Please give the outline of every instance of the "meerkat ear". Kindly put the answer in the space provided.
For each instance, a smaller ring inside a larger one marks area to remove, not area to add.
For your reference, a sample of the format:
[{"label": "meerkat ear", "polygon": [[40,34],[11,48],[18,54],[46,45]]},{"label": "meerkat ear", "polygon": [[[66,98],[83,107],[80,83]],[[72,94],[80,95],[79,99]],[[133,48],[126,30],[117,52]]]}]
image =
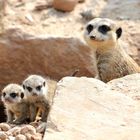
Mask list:
[{"label": "meerkat ear", "polygon": [[44,88],[46,84],[45,80],[43,83],[44,86]]},{"label": "meerkat ear", "polygon": [[121,37],[122,32],[122,28],[121,27],[116,30],[117,38],[117,39]]},{"label": "meerkat ear", "polygon": [[21,96],[21,98],[24,98],[24,93],[22,91]]}]

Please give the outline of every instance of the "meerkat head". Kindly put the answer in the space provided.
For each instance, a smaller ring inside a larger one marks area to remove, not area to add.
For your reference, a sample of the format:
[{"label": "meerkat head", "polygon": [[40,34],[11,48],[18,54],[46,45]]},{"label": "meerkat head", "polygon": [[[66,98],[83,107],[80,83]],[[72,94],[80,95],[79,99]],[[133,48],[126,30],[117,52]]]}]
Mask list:
[{"label": "meerkat head", "polygon": [[48,88],[46,81],[42,76],[36,75],[30,75],[30,76],[26,78],[23,82],[23,87],[25,91],[25,94],[26,98],[35,98],[39,96],[43,96],[47,94]]},{"label": "meerkat head", "polygon": [[8,85],[2,90],[2,94],[1,98],[4,103],[7,104],[11,104],[20,103],[24,97],[24,89],[22,88],[23,87],[17,84],[10,84]]},{"label": "meerkat head", "polygon": [[122,33],[122,29],[115,24],[115,22],[109,19],[105,18],[96,18],[92,20],[85,26],[84,34],[84,38],[88,45],[97,49],[101,47],[102,48],[107,46],[111,46],[111,47],[115,45],[117,41],[120,37]]}]

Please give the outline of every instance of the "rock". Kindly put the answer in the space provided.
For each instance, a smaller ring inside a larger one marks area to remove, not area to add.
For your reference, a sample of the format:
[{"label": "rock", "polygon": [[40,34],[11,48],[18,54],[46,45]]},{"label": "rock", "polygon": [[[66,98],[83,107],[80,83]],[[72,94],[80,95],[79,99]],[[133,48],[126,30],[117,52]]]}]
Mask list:
[{"label": "rock", "polygon": [[21,134],[20,134],[16,136],[15,139],[16,140],[27,140],[26,136]]},{"label": "rock", "polygon": [[93,12],[93,10],[88,8],[88,9],[82,11],[80,14],[84,20],[85,19],[87,21],[89,21],[97,17],[98,16],[94,13],[96,12]]},{"label": "rock", "polygon": [[0,130],[0,140],[6,140],[7,136],[5,133],[6,132],[1,132]]},{"label": "rock", "polygon": [[21,128],[20,126],[18,126],[11,128],[8,132],[7,130],[7,134],[13,136],[18,136],[16,135],[20,134]]},{"label": "rock", "polygon": [[46,77],[47,76],[53,79],[55,79],[59,80],[63,77],[72,75],[75,71],[75,70],[79,69],[79,71],[76,76],[90,76],[94,77],[95,74],[94,63],[93,55],[89,47],[87,46],[81,41],[77,38],[72,38],[66,37],[68,38],[58,37],[48,37],[47,35],[37,36],[33,36],[25,33],[18,29],[8,29],[0,38],[0,90],[8,83],[22,83],[22,82],[25,78],[26,77],[31,74],[39,74]]},{"label": "rock", "polygon": [[[50,120],[49,124],[47,124],[47,128],[45,133],[44,140],[48,139],[51,140],[61,140],[62,138],[66,140],[76,139],[85,140],[106,140],[104,139],[111,140],[123,140],[121,139],[129,140],[127,139],[134,140],[139,140],[140,135],[139,131],[140,127],[140,110],[136,101],[122,93],[111,89],[110,85],[108,85],[96,79],[83,77],[79,78],[71,77],[64,77],[58,84],[54,101],[51,111],[49,116]],[[140,86],[138,83],[137,86]]]},{"label": "rock", "polygon": [[2,131],[8,131],[10,128],[10,126],[6,123],[0,123],[0,127]]},{"label": "rock", "polygon": [[24,134],[28,133],[32,135],[36,134],[36,130],[33,126],[29,125],[26,125],[22,127],[20,131],[21,134],[26,135]]},{"label": "rock", "polygon": [[69,12],[73,10],[78,2],[78,0],[54,0],[53,2],[53,6],[55,9],[67,12]]},{"label": "rock", "polygon": [[140,74],[131,74],[133,75],[128,75],[122,78],[111,80],[113,81],[108,82],[108,85],[110,85],[112,89],[113,89],[122,93],[123,93],[128,96],[132,97],[133,99],[140,100],[140,85],[139,87],[140,83]]},{"label": "rock", "polygon": [[26,134],[25,134],[27,138],[27,140],[42,140],[42,135],[39,133],[37,133],[34,135],[28,133]]},{"label": "rock", "polygon": [[15,137],[11,136],[10,137],[9,135],[8,140],[15,140]]},{"label": "rock", "polygon": [[[108,2],[104,8],[104,10],[103,8],[100,14],[100,17],[105,17],[113,19],[122,18],[123,20],[126,19],[130,19],[134,21],[139,20],[140,16],[139,11],[138,13],[139,9],[138,7],[139,1],[137,0],[133,1],[123,0],[122,2],[116,1],[108,1]],[[134,12],[130,12],[133,11],[134,8],[135,10]],[[130,10],[127,10],[128,9]],[[114,12],[111,12],[112,11]]]},{"label": "rock", "polygon": [[44,133],[46,128],[46,124],[47,126],[46,122],[44,122],[40,123],[40,124],[36,129],[37,132],[40,133]]}]

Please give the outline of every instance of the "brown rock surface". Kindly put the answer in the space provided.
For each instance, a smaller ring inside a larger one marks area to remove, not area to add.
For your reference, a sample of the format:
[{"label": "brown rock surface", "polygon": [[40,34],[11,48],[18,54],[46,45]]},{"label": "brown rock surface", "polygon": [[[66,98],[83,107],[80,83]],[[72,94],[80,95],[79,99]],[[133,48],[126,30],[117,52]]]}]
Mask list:
[{"label": "brown rock surface", "polygon": [[55,9],[67,12],[69,12],[73,10],[78,2],[78,0],[53,0],[53,6]]},{"label": "brown rock surface", "polygon": [[81,75],[90,76],[94,76],[95,73],[94,68],[94,62],[91,50],[83,43],[78,39],[76,38],[72,38],[50,37],[46,37],[45,35],[41,37],[39,36],[33,36],[20,31],[20,30],[15,29],[7,30],[7,32],[0,37],[0,74],[0,89],[1,89],[6,85],[9,83],[14,82],[21,83],[25,77],[30,74],[38,74],[51,77],[51,78],[59,80],[60,79],[65,76],[72,75],[75,70],[79,69],[78,76],[83,76]]},{"label": "brown rock surface", "polygon": [[[51,140],[61,140],[62,138],[66,140],[76,139],[81,140],[106,140],[104,139],[111,140],[139,140],[140,134],[139,130],[140,128],[140,111],[139,107],[138,102],[134,100],[130,97],[120,92],[111,89],[110,85],[108,85],[96,79],[83,77],[80,78],[64,77],[58,84],[53,106],[49,116],[51,121],[48,124],[44,138],[44,140],[48,139]],[[137,86],[139,86],[138,82],[137,85],[133,86],[133,90]],[[136,77],[132,79],[136,82]]]}]

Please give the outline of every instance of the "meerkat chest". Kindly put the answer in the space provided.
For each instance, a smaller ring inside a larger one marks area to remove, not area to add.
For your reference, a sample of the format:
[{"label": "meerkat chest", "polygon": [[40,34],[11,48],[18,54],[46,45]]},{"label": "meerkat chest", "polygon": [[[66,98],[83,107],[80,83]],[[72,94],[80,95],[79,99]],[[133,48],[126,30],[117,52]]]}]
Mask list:
[{"label": "meerkat chest", "polygon": [[109,81],[113,78],[111,77],[115,77],[116,76],[115,73],[117,65],[118,65],[116,60],[118,60],[113,56],[112,55],[114,54],[107,54],[109,53],[105,54],[98,55],[97,60],[97,67],[100,79],[105,82]]},{"label": "meerkat chest", "polygon": [[125,57],[120,50],[114,50],[114,51],[99,55],[98,54],[97,62],[97,66],[99,74],[100,79],[105,82],[107,82],[113,79],[115,79],[126,75],[130,73],[128,68],[128,64],[125,58]]},{"label": "meerkat chest", "polygon": [[13,105],[6,105],[6,106],[8,109],[9,110],[14,113],[17,113],[17,115],[20,111],[20,105],[19,104],[15,104]]},{"label": "meerkat chest", "polygon": [[107,69],[110,70],[111,64],[112,63],[111,56],[110,58],[107,54],[105,55],[98,55],[97,58],[97,66],[99,73],[101,73],[107,70]]}]

